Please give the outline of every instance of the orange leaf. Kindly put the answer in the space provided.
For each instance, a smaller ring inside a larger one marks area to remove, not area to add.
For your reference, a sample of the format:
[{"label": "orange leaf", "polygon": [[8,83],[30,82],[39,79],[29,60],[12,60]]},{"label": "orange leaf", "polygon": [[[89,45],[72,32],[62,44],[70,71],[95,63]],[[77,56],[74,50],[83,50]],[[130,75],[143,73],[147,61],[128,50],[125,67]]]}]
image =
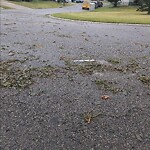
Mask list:
[{"label": "orange leaf", "polygon": [[106,100],[110,99],[111,98],[107,95],[103,95],[101,98],[101,99]]}]

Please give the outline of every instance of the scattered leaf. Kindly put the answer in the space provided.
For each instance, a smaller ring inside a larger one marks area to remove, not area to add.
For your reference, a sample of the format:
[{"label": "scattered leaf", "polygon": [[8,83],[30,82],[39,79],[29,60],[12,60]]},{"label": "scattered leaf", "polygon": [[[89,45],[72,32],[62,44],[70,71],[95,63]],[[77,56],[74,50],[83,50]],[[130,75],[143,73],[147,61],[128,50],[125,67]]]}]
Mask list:
[{"label": "scattered leaf", "polygon": [[110,99],[111,98],[107,95],[103,95],[102,97],[101,95],[101,99],[106,100]]},{"label": "scattered leaf", "polygon": [[85,120],[85,122],[90,123],[91,123],[92,115],[88,113],[89,114],[86,114],[84,118]]}]

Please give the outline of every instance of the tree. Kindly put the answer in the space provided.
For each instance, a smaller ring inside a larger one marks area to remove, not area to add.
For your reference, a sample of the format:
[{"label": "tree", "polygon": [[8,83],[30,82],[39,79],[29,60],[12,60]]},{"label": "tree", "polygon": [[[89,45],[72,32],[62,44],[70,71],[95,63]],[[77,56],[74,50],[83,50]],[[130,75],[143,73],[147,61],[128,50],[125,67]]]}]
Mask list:
[{"label": "tree", "polygon": [[112,3],[113,3],[114,7],[117,7],[118,1],[121,1],[119,0],[107,0]]},{"label": "tree", "polygon": [[148,8],[148,13],[150,16],[150,0],[144,0],[145,3]]},{"label": "tree", "polygon": [[150,0],[139,0],[139,6],[140,4],[139,10],[142,11],[148,11],[149,16],[150,14]]}]

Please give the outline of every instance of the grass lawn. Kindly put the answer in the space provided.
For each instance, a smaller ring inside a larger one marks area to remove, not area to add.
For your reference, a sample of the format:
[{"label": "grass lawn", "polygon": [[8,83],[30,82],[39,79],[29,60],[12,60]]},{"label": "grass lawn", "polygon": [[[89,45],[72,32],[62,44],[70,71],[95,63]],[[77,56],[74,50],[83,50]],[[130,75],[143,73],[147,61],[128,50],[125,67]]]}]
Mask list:
[{"label": "grass lawn", "polygon": [[13,9],[11,8],[6,6],[0,5],[0,10],[1,8],[4,9]]},{"label": "grass lawn", "polygon": [[[21,1],[23,2],[17,2],[11,1],[11,3],[12,3],[23,6],[35,9],[39,9],[50,8],[56,8],[62,6],[62,3],[53,2],[51,1],[40,1],[26,2]],[[71,4],[65,4],[67,6]]]},{"label": "grass lawn", "polygon": [[94,11],[87,11],[75,13],[63,13],[53,14],[52,16],[58,17],[61,18],[76,20],[88,21],[97,22],[115,23],[121,23],[138,24],[150,24],[150,15],[147,15],[147,12],[142,12],[136,11],[137,7],[127,6],[121,6],[116,8],[112,7],[107,7],[99,8]]}]

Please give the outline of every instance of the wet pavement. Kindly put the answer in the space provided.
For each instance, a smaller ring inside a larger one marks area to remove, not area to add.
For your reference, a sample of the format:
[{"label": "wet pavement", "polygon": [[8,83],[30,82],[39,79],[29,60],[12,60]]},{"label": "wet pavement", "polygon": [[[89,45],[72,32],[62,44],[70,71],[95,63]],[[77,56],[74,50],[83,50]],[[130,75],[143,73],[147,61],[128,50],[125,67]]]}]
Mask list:
[{"label": "wet pavement", "polygon": [[[67,11],[79,11],[80,7],[72,6],[64,8],[40,10],[1,10],[1,72],[2,76],[1,85],[1,99],[0,103],[1,125],[1,149],[8,150],[20,150],[30,149],[43,150],[68,150],[72,149],[79,150],[117,150],[122,149],[149,150],[150,146],[150,75],[150,26],[134,25],[113,24],[80,22],[55,19],[47,15],[54,12]],[[109,99],[104,99],[102,95],[108,95]]]}]

